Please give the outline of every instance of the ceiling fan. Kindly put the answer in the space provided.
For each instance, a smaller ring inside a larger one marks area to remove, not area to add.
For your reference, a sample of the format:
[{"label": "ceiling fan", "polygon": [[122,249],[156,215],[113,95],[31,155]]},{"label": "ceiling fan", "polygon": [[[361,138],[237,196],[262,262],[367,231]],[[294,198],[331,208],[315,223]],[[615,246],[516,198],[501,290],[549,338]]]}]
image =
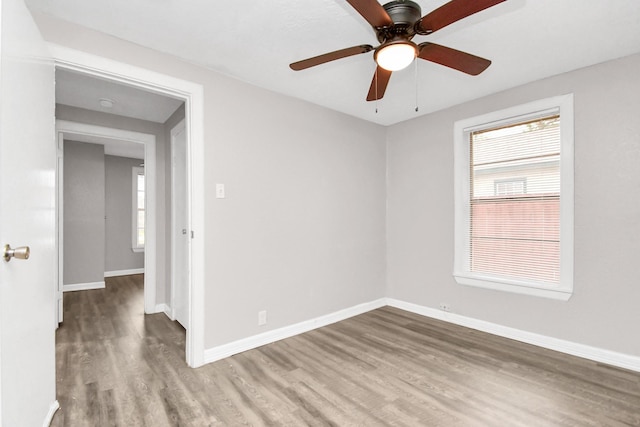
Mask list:
[{"label": "ceiling fan", "polygon": [[452,0],[421,18],[421,7],[412,0],[395,0],[383,5],[379,4],[377,0],[346,0],[373,28],[381,45],[375,48],[370,45],[359,45],[327,53],[290,64],[291,69],[298,71],[339,59],[355,55],[374,51],[374,59],[377,65],[367,97],[367,101],[379,100],[383,97],[392,73],[407,67],[416,57],[446,66],[471,75],[479,75],[490,65],[491,61],[474,55],[429,42],[417,44],[411,41],[415,35],[428,35],[457,21],[507,0]]}]

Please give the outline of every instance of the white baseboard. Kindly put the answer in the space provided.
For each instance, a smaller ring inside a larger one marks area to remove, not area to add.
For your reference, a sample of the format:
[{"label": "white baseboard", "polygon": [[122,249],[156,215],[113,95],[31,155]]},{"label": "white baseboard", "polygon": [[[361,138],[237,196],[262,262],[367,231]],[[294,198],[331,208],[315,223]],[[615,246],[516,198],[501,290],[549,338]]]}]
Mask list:
[{"label": "white baseboard", "polygon": [[573,342],[546,336],[496,324],[436,309],[394,299],[386,298],[387,305],[407,311],[485,332],[549,349],[630,370],[640,372],[640,357],[616,352]]},{"label": "white baseboard", "polygon": [[386,302],[384,298],[367,303],[361,304],[356,306],[338,311],[333,313],[267,332],[205,350],[204,357],[204,364],[209,363],[252,349],[322,327],[385,306]]},{"label": "white baseboard", "polygon": [[45,419],[43,423],[43,427],[49,427],[57,410],[60,408],[59,403],[56,399],[50,406],[49,410]]},{"label": "white baseboard", "polygon": [[148,312],[145,314],[153,314],[160,313],[164,313],[166,314],[169,309],[167,304],[163,303],[159,304],[156,304],[152,312]]},{"label": "white baseboard", "polygon": [[108,271],[104,272],[104,278],[111,277],[124,276],[129,275],[140,274],[144,274],[145,270],[144,268],[139,268],[135,269],[130,269],[122,270]]},{"label": "white baseboard", "polygon": [[[513,328],[436,309],[390,298],[384,298],[362,304],[320,317],[253,336],[205,350],[204,357],[204,364],[209,363],[283,339],[287,338],[367,312],[387,305],[410,312],[511,339],[545,348],[622,368],[640,372],[640,357],[546,336]],[[172,317],[165,311],[170,318]]]},{"label": "white baseboard", "polygon": [[63,285],[63,292],[76,291],[84,290],[101,289],[105,288],[105,281],[99,282],[83,283]]},{"label": "white baseboard", "polygon": [[163,306],[163,311],[167,317],[173,321],[176,320],[174,311],[171,307],[170,305],[165,303],[166,304],[162,304]]}]

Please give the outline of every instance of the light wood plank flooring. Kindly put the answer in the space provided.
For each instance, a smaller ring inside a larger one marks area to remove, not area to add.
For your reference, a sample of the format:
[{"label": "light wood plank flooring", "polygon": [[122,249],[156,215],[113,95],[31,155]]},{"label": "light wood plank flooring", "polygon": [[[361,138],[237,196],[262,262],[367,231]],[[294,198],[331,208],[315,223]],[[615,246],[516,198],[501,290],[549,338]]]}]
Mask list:
[{"label": "light wood plank flooring", "polygon": [[57,333],[57,384],[60,407],[52,426],[409,426],[640,426],[640,374],[626,371],[422,317],[393,308],[382,308],[324,328],[249,351],[194,370],[184,364],[185,329],[162,314],[143,315],[142,275],[107,279],[107,289],[65,293],[65,321]]}]

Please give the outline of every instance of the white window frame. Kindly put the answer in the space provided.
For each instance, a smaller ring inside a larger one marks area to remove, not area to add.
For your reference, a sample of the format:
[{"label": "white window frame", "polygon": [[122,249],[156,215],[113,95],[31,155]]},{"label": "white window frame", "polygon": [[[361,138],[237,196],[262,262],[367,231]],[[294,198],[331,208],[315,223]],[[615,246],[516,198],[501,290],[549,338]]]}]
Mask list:
[{"label": "white window frame", "polygon": [[[459,121],[454,124],[454,192],[455,201],[454,262],[453,275],[458,284],[568,301],[573,292],[574,210],[574,126],[573,93],[536,101]],[[557,285],[530,280],[507,279],[486,274],[479,274],[470,270],[470,172],[470,133],[484,129],[505,126],[546,116],[555,113],[559,113],[561,122],[560,129],[560,180],[560,279]]]},{"label": "white window frame", "polygon": [[[144,167],[138,166],[132,167],[132,248],[133,252],[144,252],[144,245],[139,245],[137,240],[138,226],[138,211],[137,207],[138,185],[138,175],[145,173]],[[145,179],[145,228],[146,226],[146,214],[147,210],[146,201],[146,176]]]}]

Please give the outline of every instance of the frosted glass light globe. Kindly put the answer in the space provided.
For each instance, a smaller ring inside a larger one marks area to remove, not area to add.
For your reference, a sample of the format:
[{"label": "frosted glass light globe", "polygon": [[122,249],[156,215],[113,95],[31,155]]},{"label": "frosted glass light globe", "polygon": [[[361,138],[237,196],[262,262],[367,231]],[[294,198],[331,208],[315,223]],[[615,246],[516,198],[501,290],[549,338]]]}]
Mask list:
[{"label": "frosted glass light globe", "polygon": [[413,62],[417,55],[417,50],[414,43],[406,41],[394,42],[382,46],[375,54],[375,60],[379,66],[389,71],[398,71],[404,69]]}]

